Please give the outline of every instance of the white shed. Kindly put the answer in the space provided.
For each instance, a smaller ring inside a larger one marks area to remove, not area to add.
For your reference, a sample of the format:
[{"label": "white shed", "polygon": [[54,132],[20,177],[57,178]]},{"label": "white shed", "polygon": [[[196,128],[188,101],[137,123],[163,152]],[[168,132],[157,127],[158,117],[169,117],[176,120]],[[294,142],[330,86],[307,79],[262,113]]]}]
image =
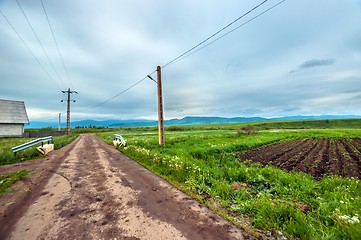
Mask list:
[{"label": "white shed", "polygon": [[21,136],[24,132],[24,124],[29,124],[29,120],[27,114],[24,102],[20,101],[2,100],[0,98],[0,137],[16,137]]}]

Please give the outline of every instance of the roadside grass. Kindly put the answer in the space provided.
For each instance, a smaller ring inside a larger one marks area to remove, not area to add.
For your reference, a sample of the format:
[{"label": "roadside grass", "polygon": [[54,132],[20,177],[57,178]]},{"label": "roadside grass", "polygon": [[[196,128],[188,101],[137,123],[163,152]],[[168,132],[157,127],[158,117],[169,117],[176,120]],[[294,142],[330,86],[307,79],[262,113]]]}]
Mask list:
[{"label": "roadside grass", "polygon": [[[205,130],[187,129],[183,131],[167,131],[166,136],[166,146],[158,146],[158,132],[125,131],[120,132],[127,142],[127,147],[120,150],[164,178],[181,188],[237,224],[249,229],[244,217],[248,218],[254,228],[270,232],[274,230],[281,231],[285,236],[295,239],[361,239],[360,215],[361,211],[361,184],[359,179],[346,179],[335,176],[328,176],[318,181],[308,174],[295,172],[287,172],[269,166],[263,167],[254,163],[242,163],[236,158],[236,154],[272,143],[296,139],[315,138],[340,138],[361,137],[361,130],[355,129],[297,130],[260,131],[255,134],[238,134],[236,130]],[[97,133],[97,134],[111,145],[114,133]]]},{"label": "roadside grass", "polygon": [[24,177],[28,174],[28,171],[26,170],[22,170],[12,173],[4,174],[0,175],[0,196],[2,196],[9,192],[9,187],[17,181]]},{"label": "roadside grass", "polygon": [[[235,130],[247,127],[250,127],[258,131],[262,130],[281,129],[361,129],[361,118],[355,119],[336,119],[314,120],[279,120],[250,122],[232,123],[222,123],[200,124],[176,125],[166,125],[165,128],[166,132],[173,131],[183,131],[218,130]],[[157,131],[157,126],[148,126],[146,127],[84,127],[86,128],[80,127],[72,129],[72,133],[94,133],[122,131],[143,132],[150,132]],[[37,131],[32,129],[28,129],[25,131]]]},{"label": "roadside grass", "polygon": [[[0,138],[0,165],[4,165],[16,163],[25,161],[36,158],[42,157],[36,150],[37,145],[31,148],[18,152],[15,157],[11,148],[30,141],[36,138]],[[53,137],[54,141],[54,149],[58,149],[72,142],[76,137],[77,139],[78,134],[74,134],[70,135],[59,136]]]}]

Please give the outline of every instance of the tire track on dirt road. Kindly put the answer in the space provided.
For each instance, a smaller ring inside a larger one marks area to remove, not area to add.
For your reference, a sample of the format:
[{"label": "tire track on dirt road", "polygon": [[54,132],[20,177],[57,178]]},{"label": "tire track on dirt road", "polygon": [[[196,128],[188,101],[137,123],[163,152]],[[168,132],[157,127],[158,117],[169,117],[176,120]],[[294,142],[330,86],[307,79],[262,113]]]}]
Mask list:
[{"label": "tire track on dirt road", "polygon": [[27,210],[19,219],[9,235],[9,239],[126,239],[243,239],[246,234],[205,207],[173,187],[168,183],[144,168],[112,147],[90,134],[80,135],[76,144],[67,154],[64,160],[40,192],[38,198],[28,206]]}]

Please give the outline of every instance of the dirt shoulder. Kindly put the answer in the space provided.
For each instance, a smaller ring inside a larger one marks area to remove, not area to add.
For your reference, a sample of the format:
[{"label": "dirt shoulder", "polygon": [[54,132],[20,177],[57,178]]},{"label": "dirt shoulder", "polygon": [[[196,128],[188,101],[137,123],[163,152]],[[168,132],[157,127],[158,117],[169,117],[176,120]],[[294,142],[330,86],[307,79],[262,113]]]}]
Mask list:
[{"label": "dirt shoulder", "polygon": [[49,153],[47,157],[28,161],[4,166],[0,166],[0,174],[15,172],[24,169],[29,171],[29,175],[15,183],[11,188],[11,193],[4,196],[0,196],[0,239],[5,239],[9,234],[19,218],[24,214],[27,209],[39,196],[49,179],[62,163],[69,152],[77,143],[79,139],[77,139],[70,144],[58,150]]},{"label": "dirt shoulder", "polygon": [[[27,169],[32,173],[24,180],[20,181],[14,186],[15,192],[4,197],[0,197],[0,223],[2,227],[0,231],[0,239],[30,239],[242,239],[249,238],[244,232],[215,214],[207,208],[173,187],[168,183],[93,135],[87,134],[81,136],[71,144],[59,150],[53,152],[46,158],[35,160],[34,162],[21,164],[12,168]],[[0,173],[5,171],[12,167],[2,167]]]}]

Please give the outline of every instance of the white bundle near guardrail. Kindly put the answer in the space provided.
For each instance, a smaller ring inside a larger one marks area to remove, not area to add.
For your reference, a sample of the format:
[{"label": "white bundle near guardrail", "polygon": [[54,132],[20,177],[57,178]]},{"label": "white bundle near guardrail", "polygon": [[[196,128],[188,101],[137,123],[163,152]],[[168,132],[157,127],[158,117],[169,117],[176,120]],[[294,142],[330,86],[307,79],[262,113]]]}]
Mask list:
[{"label": "white bundle near guardrail", "polygon": [[124,147],[126,147],[126,142],[122,136],[118,134],[114,134],[114,137],[113,144],[116,148],[120,146],[121,144]]},{"label": "white bundle near guardrail", "polygon": [[[41,146],[36,149],[40,152],[40,153],[44,155],[54,149],[54,141],[52,136],[46,136],[48,137],[39,138],[28,142],[17,146],[12,148],[15,156],[17,152],[23,150],[41,143]],[[44,142],[46,142],[49,144],[45,144],[44,146]],[[49,143],[52,142],[52,144]]]}]

